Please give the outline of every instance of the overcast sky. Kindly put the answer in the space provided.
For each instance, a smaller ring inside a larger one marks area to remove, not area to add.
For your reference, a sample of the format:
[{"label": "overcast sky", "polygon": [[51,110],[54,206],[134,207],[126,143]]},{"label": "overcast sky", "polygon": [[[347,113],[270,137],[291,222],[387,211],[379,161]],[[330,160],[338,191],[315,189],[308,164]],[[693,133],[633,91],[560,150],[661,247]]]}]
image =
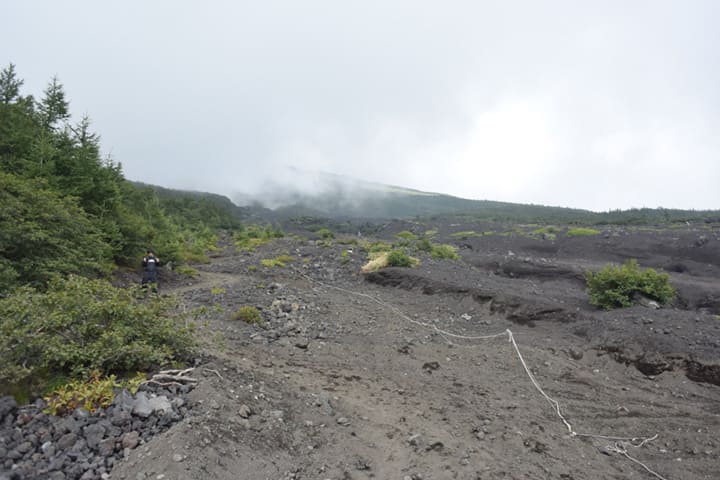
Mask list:
[{"label": "overcast sky", "polygon": [[25,82],[24,93],[39,96],[53,74],[64,84],[76,120],[86,113],[102,138],[102,149],[123,165],[127,178],[173,187],[208,190],[226,194],[262,192],[267,178],[292,183],[285,166],[336,173],[368,180],[473,198],[607,210],[634,207],[720,209],[720,1],[636,1],[422,1],[418,0],[306,1],[22,1],[4,1],[0,7],[0,61],[3,67],[12,61]]}]

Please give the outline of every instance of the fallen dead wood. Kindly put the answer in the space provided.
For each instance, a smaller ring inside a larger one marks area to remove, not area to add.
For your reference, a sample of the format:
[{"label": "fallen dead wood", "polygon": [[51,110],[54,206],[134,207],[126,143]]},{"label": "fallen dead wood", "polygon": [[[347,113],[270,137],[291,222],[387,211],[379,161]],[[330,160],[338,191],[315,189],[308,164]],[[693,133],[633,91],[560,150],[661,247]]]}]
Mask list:
[{"label": "fallen dead wood", "polygon": [[163,370],[154,375],[149,379],[143,382],[145,384],[153,384],[163,386],[173,386],[194,385],[198,383],[198,379],[188,376],[195,368],[189,368],[182,370]]}]

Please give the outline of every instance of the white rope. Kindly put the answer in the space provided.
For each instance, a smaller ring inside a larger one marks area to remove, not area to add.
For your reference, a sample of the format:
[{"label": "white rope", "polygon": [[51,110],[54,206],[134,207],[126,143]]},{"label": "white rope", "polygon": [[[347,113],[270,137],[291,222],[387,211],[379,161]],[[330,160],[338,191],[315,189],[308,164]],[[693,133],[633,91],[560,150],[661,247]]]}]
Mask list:
[{"label": "white rope", "polygon": [[535,388],[551,405],[568,430],[571,437],[578,437],[613,440],[617,443],[605,447],[606,451],[619,454],[644,468],[648,472],[660,480],[669,480],[664,477],[627,453],[626,445],[641,449],[646,443],[657,440],[658,434],[648,437],[620,437],[576,432],[561,411],[560,403],[544,391],[528,366],[510,329],[496,334],[480,336],[469,336],[456,334],[440,329],[436,325],[430,324],[413,319],[396,307],[381,300],[371,295],[323,283],[302,273],[297,272],[303,277],[315,284],[349,294],[366,298],[389,310],[409,322],[424,328],[432,330],[444,337],[468,340],[487,340],[506,336],[513,347],[528,377]]}]

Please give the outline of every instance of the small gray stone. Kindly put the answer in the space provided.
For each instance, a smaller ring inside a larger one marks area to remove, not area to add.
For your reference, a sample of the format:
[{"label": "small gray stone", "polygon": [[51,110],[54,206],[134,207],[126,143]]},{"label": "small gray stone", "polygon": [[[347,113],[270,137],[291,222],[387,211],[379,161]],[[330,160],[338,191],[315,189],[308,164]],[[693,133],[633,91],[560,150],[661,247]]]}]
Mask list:
[{"label": "small gray stone", "polygon": [[419,434],[414,434],[416,435],[412,435],[407,439],[407,443],[412,446],[418,446],[421,441],[421,435]]},{"label": "small gray stone", "polygon": [[184,456],[178,453],[177,453],[172,456],[172,460],[175,462],[181,462],[184,460]]},{"label": "small gray stone", "polygon": [[146,418],[150,416],[153,412],[153,408],[147,396],[144,392],[138,392],[134,401],[132,413],[142,418]]},{"label": "small gray stone", "polygon": [[572,347],[568,350],[569,356],[575,360],[580,360],[584,357],[584,352],[578,348]]},{"label": "small gray stone", "polygon": [[139,433],[136,431],[132,431],[124,434],[121,438],[121,442],[124,449],[134,449],[139,443]]},{"label": "small gray stone", "polygon": [[10,451],[9,451],[7,455],[7,458],[11,460],[17,460],[23,457],[23,453],[22,455],[18,450],[14,449]]},{"label": "small gray stone", "polygon": [[128,390],[124,389],[113,399],[113,404],[121,410],[124,410],[128,412],[132,412],[134,405],[135,401],[131,393]]},{"label": "small gray stone", "polygon": [[41,446],[41,450],[45,455],[47,458],[51,458],[55,454],[56,450],[56,446],[51,442],[50,441],[43,443]]},{"label": "small gray stone", "polygon": [[72,415],[75,419],[80,421],[84,421],[88,419],[90,415],[88,411],[82,408],[76,408]]},{"label": "small gray stone", "polygon": [[98,452],[101,456],[105,457],[109,457],[114,453],[115,447],[115,438],[107,438],[99,442],[98,448]]},{"label": "small gray stone", "polygon": [[241,418],[248,418],[251,414],[252,416],[252,410],[247,405],[243,404],[239,407],[238,414]]},{"label": "small gray stone", "polygon": [[94,448],[98,446],[100,442],[103,438],[105,434],[105,427],[99,423],[87,426],[83,429],[84,435],[88,445],[90,448]]},{"label": "small gray stone", "polygon": [[71,416],[68,416],[60,421],[56,427],[56,431],[63,433],[79,433],[80,429],[80,426],[77,420]]},{"label": "small gray stone", "polygon": [[18,453],[19,451],[21,454],[25,454],[33,450],[33,445],[29,442],[24,442],[17,446]]},{"label": "small gray stone", "polygon": [[95,476],[95,472],[92,470],[87,470],[80,478],[80,480],[94,480]]},{"label": "small gray stone", "polygon": [[0,397],[0,419],[9,414],[14,413],[17,407],[17,403],[14,398],[15,397],[9,396]]},{"label": "small gray stone", "polygon": [[171,403],[166,396],[160,396],[149,399],[149,404],[152,409],[153,413],[157,413],[166,414],[172,412],[173,408]]},{"label": "small gray stone", "polygon": [[60,438],[57,442],[57,447],[61,450],[66,450],[70,448],[74,445],[77,440],[77,435],[74,433],[67,433]]}]

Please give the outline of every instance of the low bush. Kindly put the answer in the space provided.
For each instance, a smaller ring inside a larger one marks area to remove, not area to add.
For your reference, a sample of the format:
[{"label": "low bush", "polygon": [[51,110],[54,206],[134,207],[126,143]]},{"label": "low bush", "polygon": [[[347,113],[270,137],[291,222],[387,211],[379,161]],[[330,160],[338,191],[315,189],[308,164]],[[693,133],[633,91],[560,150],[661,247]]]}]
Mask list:
[{"label": "low bush", "polygon": [[394,235],[397,239],[395,242],[395,247],[402,248],[410,248],[414,245],[418,238],[416,235],[409,231],[402,231]]},{"label": "low bush", "polygon": [[418,251],[422,251],[428,253],[432,252],[433,248],[433,244],[429,238],[425,237],[424,237],[419,240],[416,243],[415,247]]},{"label": "low bush", "polygon": [[335,236],[334,232],[333,232],[327,228],[322,228],[318,230],[317,229],[316,234],[320,236],[321,239],[327,240],[331,240],[335,238]]},{"label": "low bush", "polygon": [[412,258],[401,250],[392,250],[388,252],[387,261],[388,266],[399,267],[412,267],[417,264],[417,260]]},{"label": "low bush", "polygon": [[450,235],[452,238],[466,240],[473,237],[479,237],[483,234],[479,234],[474,231],[461,231],[453,233]]},{"label": "low bush", "polygon": [[262,326],[264,325],[264,321],[260,312],[256,307],[252,306],[242,306],[237,310],[233,316],[233,319],[243,321],[249,324],[252,324]]},{"label": "low bush", "polygon": [[146,380],[145,374],[138,372],[135,376],[123,381],[118,381],[115,375],[104,376],[98,371],[89,372],[88,378],[74,380],[55,388],[43,398],[47,403],[46,413],[58,416],[74,412],[78,407],[93,413],[100,408],[106,408],[111,405],[117,389],[127,388],[133,395],[137,392],[140,384]]},{"label": "low bush", "polygon": [[590,302],[594,305],[607,310],[614,308],[627,307],[634,303],[634,297],[639,294],[655,300],[661,304],[669,302],[675,296],[675,290],[669,282],[669,275],[665,273],[660,273],[653,269],[640,269],[636,260],[630,259],[623,266],[609,265],[596,273],[586,272],[587,289],[590,297]]},{"label": "low bush", "polygon": [[369,244],[364,244],[363,247],[370,253],[378,253],[387,252],[392,249],[392,245],[388,243],[381,241],[377,241]]},{"label": "low bush", "polygon": [[461,258],[457,252],[457,248],[452,245],[444,244],[438,245],[432,245],[430,253],[433,259],[443,259],[458,260]]},{"label": "low bush", "polygon": [[180,275],[191,278],[195,278],[200,275],[198,270],[188,265],[178,265],[174,271]]},{"label": "low bush", "polygon": [[104,281],[72,276],[65,279],[55,278],[49,283],[46,293],[30,287],[22,287],[0,301],[0,386],[0,394],[9,392],[39,394],[53,377],[65,376],[71,379],[81,377],[94,369],[108,374],[143,371],[172,362],[189,360],[195,348],[191,329],[177,313],[176,303],[173,299],[154,296],[148,302],[139,288],[119,289]]},{"label": "low bush", "polygon": [[286,255],[281,255],[272,259],[262,259],[261,262],[262,265],[269,268],[277,267],[282,268],[286,266],[289,263],[293,262],[295,259],[294,257],[284,254]]},{"label": "low bush", "polygon": [[236,247],[241,250],[247,251],[251,251],[262,245],[270,242],[275,239],[284,237],[284,232],[278,227],[274,228],[269,225],[263,227],[255,225],[251,225],[244,227],[233,235],[233,239]]},{"label": "low bush", "polygon": [[595,229],[589,228],[573,228],[568,230],[566,234],[568,237],[579,236],[586,236],[597,235],[601,233],[600,231]]}]

